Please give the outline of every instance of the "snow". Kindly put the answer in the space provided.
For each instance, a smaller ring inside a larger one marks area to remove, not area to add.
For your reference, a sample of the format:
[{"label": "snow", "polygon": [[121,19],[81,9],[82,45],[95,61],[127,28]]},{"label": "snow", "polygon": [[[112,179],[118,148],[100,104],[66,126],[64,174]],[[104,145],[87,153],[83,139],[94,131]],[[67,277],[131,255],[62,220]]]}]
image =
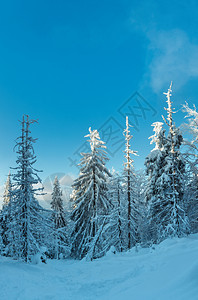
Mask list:
[{"label": "snow", "polygon": [[17,300],[62,299],[72,300],[91,299],[91,300],[98,299],[105,300],[109,299],[116,300],[120,299],[147,300],[177,300],[198,299],[198,234],[181,239],[176,238],[167,240],[154,248],[134,249],[127,253],[115,254],[111,251],[103,258],[90,262],[85,260],[80,261],[74,260],[48,260],[46,264],[31,265],[9,259],[10,258],[0,257],[0,300]]}]

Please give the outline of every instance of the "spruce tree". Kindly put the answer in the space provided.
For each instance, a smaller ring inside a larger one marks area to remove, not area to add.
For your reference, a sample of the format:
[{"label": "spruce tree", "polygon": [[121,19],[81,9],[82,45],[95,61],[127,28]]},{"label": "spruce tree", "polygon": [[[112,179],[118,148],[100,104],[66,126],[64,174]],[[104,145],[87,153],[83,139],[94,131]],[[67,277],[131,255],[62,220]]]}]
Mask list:
[{"label": "spruce tree", "polygon": [[189,218],[191,233],[198,233],[198,113],[194,104],[194,108],[190,108],[187,102],[183,106],[183,110],[186,114],[185,118],[187,119],[187,123],[183,124],[184,132],[187,132],[189,138],[184,140],[185,149],[183,154],[187,167],[187,182],[185,192],[185,210]]},{"label": "spruce tree", "polygon": [[162,227],[165,226],[163,218],[164,210],[164,203],[166,200],[166,196],[165,198],[163,183],[161,179],[164,177],[164,169],[165,161],[167,154],[165,150],[165,146],[167,141],[165,135],[165,131],[162,126],[164,124],[161,122],[156,122],[152,124],[154,133],[155,134],[148,138],[152,141],[150,143],[155,145],[154,149],[152,149],[151,153],[146,157],[145,162],[147,181],[145,188],[145,199],[148,210],[147,219],[148,217],[148,239],[153,243],[158,243],[161,239],[161,234],[160,232]]},{"label": "spruce tree", "polygon": [[52,199],[51,203],[52,213],[53,233],[53,240],[52,244],[53,250],[53,254],[52,256],[57,259],[60,258],[60,254],[64,255],[68,251],[66,251],[68,248],[67,244],[66,229],[66,223],[64,210],[63,206],[62,193],[60,186],[60,184],[57,176],[56,176],[54,181],[54,185],[52,195]]},{"label": "spruce tree", "polygon": [[74,221],[74,228],[72,234],[72,248],[71,253],[73,257],[81,259],[88,255],[90,259],[92,259],[101,255],[102,249],[100,242],[100,234],[105,224],[105,218],[104,216],[108,214],[111,204],[107,196],[107,178],[111,176],[105,165],[108,159],[106,155],[106,151],[104,150],[106,147],[104,142],[100,140],[99,134],[97,130],[92,131],[89,127],[89,134],[85,136],[89,138],[88,142],[90,143],[91,151],[90,153],[81,153],[82,157],[80,165],[81,167],[79,177],[74,181],[72,198],[73,204],[72,220]]},{"label": "spruce tree", "polygon": [[0,255],[4,255],[4,252],[5,246],[3,242],[2,233],[2,228],[0,225]]},{"label": "spruce tree", "polygon": [[152,138],[152,142],[156,144],[155,148],[146,159],[146,171],[148,176],[148,182],[146,190],[146,199],[148,204],[151,234],[151,238],[153,242],[159,242],[169,236],[182,236],[189,231],[189,225],[187,217],[184,210],[184,203],[185,165],[184,160],[180,152],[180,148],[182,144],[183,140],[181,132],[174,124],[173,117],[174,109],[172,108],[171,95],[172,90],[171,89],[172,83],[166,94],[168,107],[164,109],[167,111],[167,119],[163,118],[169,129],[167,138],[165,137],[165,133],[161,126],[163,124],[155,123],[155,134]]},{"label": "spruce tree", "polygon": [[104,232],[105,232],[104,237],[105,241],[104,246],[106,246],[105,251],[107,251],[111,246],[115,247],[116,251],[121,252],[122,252],[127,249],[126,248],[125,219],[125,213],[126,207],[124,204],[124,193],[122,183],[122,178],[118,174],[114,174],[111,179],[109,185],[109,198],[111,202],[113,205],[113,207],[108,217],[106,227],[105,225]]},{"label": "spruce tree", "polygon": [[2,209],[0,213],[0,224],[1,230],[0,228],[1,234],[1,239],[4,246],[4,254],[6,254],[5,250],[7,245],[8,245],[8,237],[7,235],[8,227],[11,221],[11,193],[12,191],[11,176],[9,172],[5,187],[3,198],[3,202]]},{"label": "spruce tree", "polygon": [[139,240],[138,242],[142,245],[140,246],[146,247],[150,245],[150,233],[149,228],[148,213],[148,209],[147,204],[145,200],[145,189],[146,183],[145,172],[141,169],[135,172],[136,177],[137,191],[137,201],[139,214],[138,215],[138,230]]},{"label": "spruce tree", "polygon": [[125,142],[126,147],[124,152],[125,154],[126,161],[124,164],[123,179],[125,191],[125,197],[127,205],[127,230],[126,228],[128,239],[128,243],[127,248],[129,249],[137,243],[139,239],[138,234],[138,215],[137,198],[136,179],[134,171],[133,163],[133,159],[131,158],[131,154],[136,155],[137,155],[137,152],[132,150],[131,149],[130,141],[132,137],[130,134],[130,130],[129,128],[130,126],[128,121],[128,117],[126,117],[126,130],[125,128],[124,133],[126,144]]},{"label": "spruce tree", "polygon": [[21,123],[22,130],[21,131],[21,136],[17,139],[15,148],[18,156],[16,163],[17,163],[16,172],[13,176],[13,189],[11,195],[10,207],[11,211],[11,222],[8,229],[8,236],[9,242],[7,248],[9,255],[24,260],[25,262],[29,262],[34,254],[38,253],[43,245],[45,233],[44,226],[44,218],[42,215],[42,209],[37,200],[36,199],[36,195],[44,189],[36,187],[41,181],[34,166],[36,159],[33,146],[36,140],[31,137],[30,125],[35,123],[35,120],[30,120],[28,116],[23,116],[23,119]]},{"label": "spruce tree", "polygon": [[7,178],[7,179],[5,188],[3,198],[3,207],[8,205],[10,201],[11,197],[12,184],[11,183],[11,176],[10,171]]},{"label": "spruce tree", "polygon": [[170,86],[167,93],[163,93],[166,95],[168,107],[164,109],[167,111],[167,119],[163,118],[169,128],[169,133],[167,139],[166,147],[167,155],[165,160],[164,173],[164,177],[162,177],[162,183],[164,187],[165,191],[166,204],[164,210],[165,218],[167,218],[168,222],[166,229],[167,234],[171,236],[176,236],[180,237],[189,232],[189,222],[184,210],[184,186],[185,164],[184,160],[181,154],[180,149],[183,139],[182,135],[180,131],[175,125],[173,120],[173,116],[174,110],[172,107],[171,97],[172,87],[172,82]]}]

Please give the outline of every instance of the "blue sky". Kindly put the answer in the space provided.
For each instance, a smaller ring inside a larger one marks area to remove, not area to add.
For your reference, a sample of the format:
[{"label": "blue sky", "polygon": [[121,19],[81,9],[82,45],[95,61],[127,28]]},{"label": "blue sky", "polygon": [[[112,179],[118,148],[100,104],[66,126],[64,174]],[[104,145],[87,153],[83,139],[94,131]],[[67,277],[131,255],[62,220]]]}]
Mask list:
[{"label": "blue sky", "polygon": [[[137,128],[132,128],[134,150],[138,150],[140,156],[134,159],[137,168],[143,167],[144,158],[152,148],[149,144],[148,138],[152,133],[151,123],[161,120],[165,98],[163,92],[167,91],[171,80],[173,81],[173,99],[175,107],[178,111],[185,100],[198,105],[198,4],[194,1],[85,1],[36,1],[0,1],[0,109],[0,134],[1,138],[0,157],[0,184],[4,182],[10,166],[15,166],[16,155],[13,151],[14,142],[20,131],[18,121],[25,113],[40,121],[32,129],[33,136],[39,138],[35,148],[38,159],[37,168],[43,169],[42,180],[53,173],[63,173],[76,176],[79,170],[70,164],[68,157],[79,161],[78,155],[74,154],[85,141],[84,137],[88,132],[88,128],[99,129],[110,119],[112,129],[117,131],[118,140],[122,139],[121,129],[124,125],[125,121],[120,109],[128,98],[137,91],[142,98],[132,98],[129,106],[139,115]],[[110,153],[108,166],[121,170],[123,162],[123,146],[114,151],[107,142]],[[183,115],[181,111],[174,117],[178,126],[183,122]],[[138,103],[144,105],[146,115],[136,107]],[[135,117],[129,116],[131,122],[135,124]]]}]

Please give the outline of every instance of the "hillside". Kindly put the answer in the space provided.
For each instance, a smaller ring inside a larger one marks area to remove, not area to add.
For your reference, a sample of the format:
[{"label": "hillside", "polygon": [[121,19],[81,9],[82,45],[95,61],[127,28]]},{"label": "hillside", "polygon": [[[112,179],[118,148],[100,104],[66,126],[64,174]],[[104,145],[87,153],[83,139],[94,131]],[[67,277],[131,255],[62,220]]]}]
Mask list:
[{"label": "hillside", "polygon": [[48,261],[47,264],[29,265],[6,258],[0,257],[0,288],[1,300],[5,300],[54,299],[107,299],[160,300],[166,299],[171,300],[198,299],[198,235],[192,235],[186,238],[169,240],[165,241],[154,249],[140,249],[137,251],[133,250],[128,253],[118,254],[114,254],[110,252],[103,258],[92,262],[67,260],[57,261]]}]

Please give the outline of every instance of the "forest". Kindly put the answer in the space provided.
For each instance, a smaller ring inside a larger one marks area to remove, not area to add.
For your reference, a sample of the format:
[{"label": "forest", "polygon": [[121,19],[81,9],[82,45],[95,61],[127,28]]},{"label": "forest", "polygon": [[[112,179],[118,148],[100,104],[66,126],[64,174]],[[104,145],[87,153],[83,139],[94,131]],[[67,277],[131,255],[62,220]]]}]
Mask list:
[{"label": "forest", "polygon": [[126,252],[133,248],[146,248],[160,243],[168,238],[176,237],[180,238],[193,233],[198,233],[198,113],[195,106],[191,107],[186,103],[182,105],[182,109],[185,114],[184,122],[178,128],[175,124],[174,119],[175,110],[172,98],[172,83],[164,96],[166,103],[165,113],[161,120],[152,124],[154,134],[149,138],[153,148],[146,158],[144,171],[135,170],[133,156],[138,154],[133,148],[132,129],[126,115],[126,127],[123,133],[125,144],[123,159],[124,163],[122,172],[110,172],[106,166],[108,159],[105,143],[100,139],[99,131],[89,128],[89,133],[85,137],[90,146],[90,151],[86,153],[81,153],[80,170],[78,177],[74,180],[70,199],[72,211],[65,211],[63,203],[62,193],[58,177],[55,178],[52,195],[51,209],[45,209],[38,203],[37,196],[45,193],[38,171],[34,166],[37,160],[34,150],[36,139],[31,136],[31,127],[36,121],[24,115],[20,123],[21,133],[16,142],[15,149],[17,157],[16,162],[16,167],[11,168],[5,187],[2,208],[0,212],[0,255],[30,263],[37,259],[45,263],[50,259],[85,259],[89,261],[100,258],[106,254],[111,248],[113,252]]}]

